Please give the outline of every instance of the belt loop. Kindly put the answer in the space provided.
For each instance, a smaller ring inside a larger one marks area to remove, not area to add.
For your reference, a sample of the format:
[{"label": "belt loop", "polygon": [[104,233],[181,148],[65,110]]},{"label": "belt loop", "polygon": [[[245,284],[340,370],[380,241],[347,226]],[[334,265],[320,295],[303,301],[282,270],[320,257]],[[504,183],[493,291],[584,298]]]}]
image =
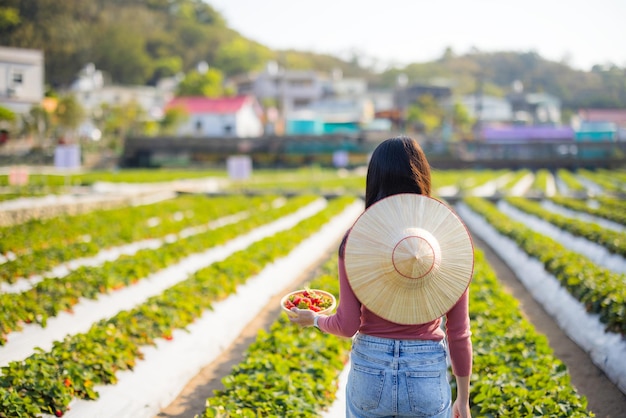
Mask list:
[{"label": "belt loop", "polygon": [[397,340],[394,340],[394,357],[399,357],[400,349],[400,347],[401,341]]}]

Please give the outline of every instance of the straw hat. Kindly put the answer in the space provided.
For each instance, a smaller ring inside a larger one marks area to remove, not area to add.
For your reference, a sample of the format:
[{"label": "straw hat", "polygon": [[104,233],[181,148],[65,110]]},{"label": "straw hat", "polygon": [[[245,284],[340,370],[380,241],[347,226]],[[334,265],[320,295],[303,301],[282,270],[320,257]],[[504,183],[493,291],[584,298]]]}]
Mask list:
[{"label": "straw hat", "polygon": [[370,206],[355,222],[347,238],[345,249],[345,264],[348,280],[356,296],[366,307],[377,315],[392,322],[402,324],[419,324],[429,322],[442,316],[458,301],[469,285],[473,274],[474,258],[473,245],[468,230],[458,216],[446,204],[427,196],[407,193],[394,195],[383,199]]}]

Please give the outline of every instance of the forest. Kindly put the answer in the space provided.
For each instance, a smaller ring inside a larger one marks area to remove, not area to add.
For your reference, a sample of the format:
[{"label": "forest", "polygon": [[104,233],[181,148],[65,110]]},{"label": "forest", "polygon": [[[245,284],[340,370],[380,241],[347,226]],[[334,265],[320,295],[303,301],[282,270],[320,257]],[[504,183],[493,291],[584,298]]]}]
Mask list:
[{"label": "forest", "polygon": [[445,80],[457,95],[472,93],[480,87],[484,94],[502,96],[508,92],[512,83],[519,79],[527,91],[548,93],[560,97],[564,111],[574,111],[581,108],[626,108],[626,69],[613,64],[599,63],[588,72],[571,68],[567,62],[548,61],[533,51],[510,51],[488,52],[476,50],[460,55],[448,47],[437,60],[378,70],[366,64],[356,53],[349,59],[303,51],[287,50],[273,50],[231,29],[224,17],[207,2],[200,0],[39,0],[4,0],[0,10],[0,46],[43,49],[45,60],[45,80],[49,90],[61,89],[69,85],[86,63],[93,63],[104,72],[108,82],[118,84],[153,85],[161,78],[190,71],[203,61],[227,77],[261,69],[270,61],[276,61],[280,66],[290,69],[311,69],[326,72],[339,68],[346,77],[365,77],[372,88],[393,87],[399,74],[406,74],[410,83],[431,83],[435,80]]}]

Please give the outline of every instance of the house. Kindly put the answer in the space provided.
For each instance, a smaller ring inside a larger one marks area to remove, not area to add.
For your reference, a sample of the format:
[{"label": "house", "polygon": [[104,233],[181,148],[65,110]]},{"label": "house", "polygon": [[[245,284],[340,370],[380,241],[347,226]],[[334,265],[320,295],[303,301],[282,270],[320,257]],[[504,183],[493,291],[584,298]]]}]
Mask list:
[{"label": "house", "polygon": [[626,140],[626,109],[580,109],[573,119],[573,125],[582,136],[587,136],[591,139],[609,139]]},{"label": "house", "polygon": [[353,133],[359,132],[363,127],[373,121],[374,117],[374,107],[372,102],[368,99],[363,97],[359,98],[355,97],[333,97],[317,101],[313,103],[305,109],[291,112],[287,115],[286,134],[320,134]]},{"label": "house", "polygon": [[17,114],[27,114],[33,106],[41,103],[44,96],[44,55],[42,50],[5,47],[0,47],[0,106],[4,107]]},{"label": "house", "polygon": [[394,93],[394,102],[399,109],[405,109],[412,104],[416,103],[424,96],[431,96],[441,105],[448,108],[451,104],[452,96],[452,88],[445,86],[414,84],[406,87],[402,87]]},{"label": "house", "polygon": [[69,90],[74,96],[89,116],[97,113],[104,104],[111,106],[122,106],[133,102],[140,106],[145,113],[145,117],[149,120],[158,120],[162,118],[163,107],[174,97],[174,91],[177,84],[168,79],[161,80],[156,86],[145,86],[141,85],[135,86],[117,85],[105,83],[103,73],[92,64],[87,64],[79,73],[77,78],[71,85]]},{"label": "house", "polygon": [[522,91],[515,91],[507,96],[507,99],[511,105],[513,116],[513,123],[531,125],[559,125],[561,122],[561,102],[557,97],[544,93],[526,93]]},{"label": "house", "polygon": [[468,113],[469,117],[480,122],[487,125],[508,124],[513,120],[513,114],[512,107],[508,100],[498,97],[486,95],[467,95],[460,98],[460,103],[464,106]]},{"label": "house", "polygon": [[328,85],[325,79],[312,70],[288,70],[280,68],[274,63],[269,63],[264,71],[257,73],[252,73],[234,77],[230,80],[235,86],[237,92],[241,95],[250,95],[256,97],[259,102],[265,104],[270,101],[278,108],[283,116],[289,112],[303,109],[326,95]]},{"label": "house", "polygon": [[166,109],[179,108],[185,112],[188,116],[187,120],[179,126],[177,133],[182,136],[203,137],[258,137],[263,135],[262,111],[258,101],[252,96],[238,96],[234,97],[213,98],[201,97],[182,97],[174,98],[166,105]]}]

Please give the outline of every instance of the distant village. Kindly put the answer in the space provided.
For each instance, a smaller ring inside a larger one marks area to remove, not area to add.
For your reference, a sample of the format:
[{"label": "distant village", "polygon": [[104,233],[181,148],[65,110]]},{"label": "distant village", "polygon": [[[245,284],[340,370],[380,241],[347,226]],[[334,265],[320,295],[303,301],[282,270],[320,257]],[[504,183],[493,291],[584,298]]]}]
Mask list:
[{"label": "distant village", "polygon": [[[387,90],[371,90],[364,79],[344,77],[340,71],[324,74],[311,70],[305,71],[280,68],[276,63],[269,63],[263,71],[239,75],[226,80],[235,94],[217,98],[197,97],[176,97],[175,92],[180,78],[174,77],[161,80],[156,86],[117,85],[106,83],[102,71],[88,62],[64,93],[73,95],[87,115],[76,132],[83,138],[99,140],[100,130],[93,117],[103,105],[117,105],[134,102],[141,106],[147,119],[157,121],[163,118],[167,109],[179,108],[187,117],[177,125],[174,134],[179,137],[212,138],[250,138],[268,136],[320,135],[363,132],[388,132],[405,128],[407,109],[422,96],[431,95],[444,110],[460,103],[475,124],[476,129],[463,140],[492,142],[507,141],[553,141],[558,140],[611,141],[626,140],[626,109],[580,109],[566,125],[562,122],[560,98],[545,93],[525,91],[521,83],[514,83],[507,97],[494,97],[478,92],[458,98],[451,86],[412,84],[400,78],[395,88]],[[38,50],[0,47],[0,105],[18,115],[27,114],[34,105],[53,106],[44,95],[44,54]],[[443,141],[452,140],[450,127],[443,126],[438,137]],[[261,104],[274,103],[270,108]]]}]

